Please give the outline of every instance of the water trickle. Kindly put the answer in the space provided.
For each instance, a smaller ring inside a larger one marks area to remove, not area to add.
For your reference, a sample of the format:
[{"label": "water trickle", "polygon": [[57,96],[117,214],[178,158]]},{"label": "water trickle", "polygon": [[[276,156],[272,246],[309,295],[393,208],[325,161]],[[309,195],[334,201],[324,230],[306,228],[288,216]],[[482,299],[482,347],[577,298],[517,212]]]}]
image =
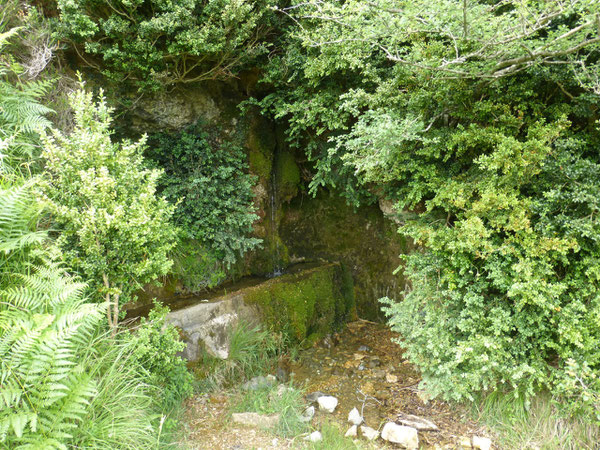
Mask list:
[{"label": "water trickle", "polygon": [[277,171],[279,150],[275,150],[273,159],[273,163],[270,180],[270,233],[269,240],[272,262],[272,272],[266,275],[270,278],[278,277],[284,273],[284,268],[281,261],[280,246],[278,228],[278,208],[279,204],[278,193],[278,175]]}]

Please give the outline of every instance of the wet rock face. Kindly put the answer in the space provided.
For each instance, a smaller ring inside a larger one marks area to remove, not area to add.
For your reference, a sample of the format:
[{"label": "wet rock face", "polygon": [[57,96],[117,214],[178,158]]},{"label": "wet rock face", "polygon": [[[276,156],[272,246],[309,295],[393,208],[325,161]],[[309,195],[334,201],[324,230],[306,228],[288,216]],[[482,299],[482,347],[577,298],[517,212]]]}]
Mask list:
[{"label": "wet rock face", "polygon": [[339,261],[350,269],[354,282],[358,317],[374,320],[384,320],[378,299],[384,296],[397,297],[404,289],[404,280],[400,274],[394,276],[393,271],[402,264],[399,255],[409,252],[410,244],[397,233],[397,224],[385,218],[384,214],[377,205],[365,206],[356,209],[347,205],[344,200],[335,193],[323,191],[315,197],[301,196],[294,198],[284,209],[280,230],[280,234],[289,251],[290,259],[321,259]]},{"label": "wet rock face", "polygon": [[[238,83],[204,82],[146,96],[139,99],[131,99],[135,105],[123,120],[125,134],[136,135],[161,131],[178,131],[201,120],[216,136],[219,141],[241,146],[247,152],[249,171],[257,178],[253,189],[257,220],[253,225],[253,236],[263,240],[263,245],[246,255],[235,268],[235,276],[255,275],[264,276],[299,261],[339,261],[349,268],[355,281],[355,293],[358,316],[373,320],[383,320],[378,299],[383,296],[396,297],[405,288],[402,276],[391,273],[402,264],[399,255],[408,251],[407,243],[396,231],[398,225],[390,220],[396,218],[392,205],[387,202],[355,209],[347,205],[339,195],[323,190],[315,199],[300,190],[301,183],[306,185],[311,168],[298,162],[305,158],[301,151],[294,153],[285,142],[284,125],[275,123],[262,116],[257,108],[250,107],[242,112],[237,106],[247,98],[248,89]],[[153,297],[164,298],[170,291],[181,292],[182,288],[178,280],[170,280],[163,292],[159,292]]]}]

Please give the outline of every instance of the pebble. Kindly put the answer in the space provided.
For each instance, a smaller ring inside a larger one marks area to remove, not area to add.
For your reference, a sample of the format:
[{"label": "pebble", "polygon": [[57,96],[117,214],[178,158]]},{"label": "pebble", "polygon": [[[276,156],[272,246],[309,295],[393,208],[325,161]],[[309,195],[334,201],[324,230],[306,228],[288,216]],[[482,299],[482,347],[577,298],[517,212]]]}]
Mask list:
[{"label": "pebble", "polygon": [[490,450],[492,445],[492,443],[491,439],[484,437],[477,436],[473,436],[472,443],[472,444],[475,449],[484,450]]},{"label": "pebble", "polygon": [[317,431],[315,431],[308,436],[307,436],[306,440],[310,441],[311,442],[318,442],[322,440],[322,436],[321,432]]},{"label": "pebble", "polygon": [[369,346],[365,345],[361,345],[358,349],[358,351],[367,352],[371,350]]},{"label": "pebble", "polygon": [[320,409],[325,411],[329,413],[333,413],[338,404],[338,400],[336,397],[330,396],[320,396],[317,401]]},{"label": "pebble", "polygon": [[389,383],[396,383],[398,382],[398,378],[396,375],[388,373],[388,374],[385,375],[386,381]]},{"label": "pebble", "polygon": [[370,441],[377,439],[379,436],[379,432],[376,430],[370,427],[366,426],[361,426],[360,429],[361,433],[363,437]]},{"label": "pebble", "polygon": [[346,437],[356,437],[357,435],[358,426],[357,425],[353,425],[346,431],[345,436]]},{"label": "pebble", "polygon": [[357,426],[361,424],[363,422],[363,418],[357,409],[358,408],[354,408],[349,412],[348,417],[348,422],[352,424]]},{"label": "pebble", "polygon": [[310,422],[314,416],[315,412],[315,408],[314,406],[310,406],[306,408],[303,415],[300,419],[303,422]]},{"label": "pebble", "polygon": [[415,428],[396,424],[393,422],[389,422],[384,425],[381,436],[384,440],[401,445],[408,449],[413,450],[418,448],[418,432]]}]

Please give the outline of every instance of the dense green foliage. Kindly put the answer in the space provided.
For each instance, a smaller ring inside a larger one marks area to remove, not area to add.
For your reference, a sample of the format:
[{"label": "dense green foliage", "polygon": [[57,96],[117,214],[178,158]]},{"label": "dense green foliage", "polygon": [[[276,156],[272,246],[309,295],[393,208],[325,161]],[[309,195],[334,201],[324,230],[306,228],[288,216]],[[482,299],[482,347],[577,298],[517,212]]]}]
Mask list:
[{"label": "dense green foliage", "polygon": [[[48,217],[34,194],[40,190],[40,178],[31,178],[31,167],[39,168],[40,133],[50,124],[44,115],[50,109],[38,103],[48,84],[22,80],[23,68],[10,53],[5,53],[5,39],[17,37],[17,33],[13,30],[0,35],[1,61],[0,84],[0,240],[0,447],[13,449],[22,448],[151,448],[161,445],[165,418],[173,406],[165,403],[158,386],[146,383],[154,376],[141,361],[148,348],[139,346],[136,340],[106,332],[104,313],[108,305],[87,301],[85,283],[65,270],[60,259],[64,255],[47,233]],[[16,1],[0,6],[0,34],[7,23],[12,24],[15,16],[24,17]],[[174,344],[163,348],[163,360],[174,357]],[[147,331],[144,325],[142,336],[156,334],[158,330]],[[27,34],[18,34],[19,39],[27,39]],[[101,144],[101,138],[92,143]]]},{"label": "dense green foliage", "polygon": [[95,104],[92,95],[81,88],[71,96],[75,125],[73,130],[68,136],[55,129],[51,135],[43,134],[44,150],[42,154],[46,164],[46,175],[41,195],[61,233],[56,242],[63,252],[66,262],[88,279],[95,299],[107,302],[109,324],[112,328],[118,326],[119,302],[126,303],[137,289],[167,272],[172,263],[167,254],[174,246],[176,229],[169,223],[174,208],[155,194],[159,171],[145,168],[142,154],[146,138],[134,143],[127,141],[115,143],[111,139],[111,110],[102,98]]},{"label": "dense green foliage", "polygon": [[162,133],[152,136],[151,145],[147,152],[148,157],[156,162],[165,172],[159,181],[159,189],[166,199],[177,206],[173,217],[184,233],[183,240],[195,240],[199,245],[198,253],[205,256],[207,272],[212,269],[210,261],[219,261],[227,269],[248,251],[256,247],[261,241],[249,236],[254,221],[258,218],[253,203],[252,187],[256,180],[248,172],[246,157],[242,148],[210,135],[200,123],[175,134]]},{"label": "dense green foliage", "polygon": [[422,370],[423,382],[431,394],[455,399],[472,398],[473,393],[510,387],[527,397],[543,386],[568,391],[575,405],[597,415],[598,349],[600,336],[600,295],[596,265],[600,256],[597,206],[600,133],[598,129],[598,56],[597,5],[592,0],[573,3],[553,2],[440,2],[381,0],[370,2],[311,2],[286,10],[303,28],[291,27],[286,52],[273,63],[267,78],[280,89],[262,100],[263,108],[290,122],[290,141],[302,144],[305,135],[321,135],[321,141],[309,147],[317,161],[313,185],[325,183],[349,186],[348,197],[354,199],[359,189],[346,181],[350,173],[363,188],[396,201],[404,223],[400,231],[413,238],[422,249],[406,257],[405,272],[412,284],[402,302],[388,301],[388,314],[411,358]]},{"label": "dense green foliage", "polygon": [[166,322],[166,316],[170,309],[156,302],[153,310],[149,313],[148,318],[142,318],[139,328],[131,335],[132,344],[135,349],[134,359],[151,374],[151,378],[146,381],[151,385],[160,387],[163,404],[172,408],[190,395],[193,390],[191,373],[187,369],[185,361],[176,354],[185,348],[186,344],[181,341],[178,330],[172,325]]},{"label": "dense green foliage", "polygon": [[60,38],[71,40],[83,61],[92,67],[99,68],[108,79],[120,83],[130,81],[141,90],[155,89],[165,85],[181,82],[190,82],[229,77],[267,50],[263,40],[270,30],[272,18],[271,6],[275,4],[274,0],[249,1],[245,0],[196,0],[174,1],[156,0],[115,1],[107,4],[93,0],[57,0],[60,16],[57,26]]}]

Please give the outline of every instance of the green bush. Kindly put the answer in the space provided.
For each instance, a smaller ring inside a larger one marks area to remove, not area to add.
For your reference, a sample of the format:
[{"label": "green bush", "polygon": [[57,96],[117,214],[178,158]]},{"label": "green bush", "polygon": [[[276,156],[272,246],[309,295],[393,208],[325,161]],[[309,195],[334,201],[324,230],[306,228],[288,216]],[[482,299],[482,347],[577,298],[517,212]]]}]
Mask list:
[{"label": "green bush", "polygon": [[[151,145],[146,154],[165,172],[159,181],[159,190],[175,207],[174,219],[183,231],[183,241],[191,239],[199,243],[196,250],[206,261],[216,260],[227,269],[249,250],[257,246],[261,240],[249,236],[253,223],[258,217],[255,213],[252,189],[255,178],[249,174],[245,153],[241,147],[228,143],[222,143],[215,137],[210,135],[200,123],[175,134],[160,133],[151,137]],[[202,271],[211,268],[203,264],[195,268],[201,279]]]},{"label": "green bush", "polygon": [[165,409],[169,410],[181,403],[181,401],[190,396],[193,391],[193,377],[187,369],[185,361],[176,354],[184,349],[186,344],[181,341],[177,329],[172,325],[166,323],[166,316],[169,312],[169,308],[156,301],[155,306],[150,312],[147,319],[142,317],[141,322],[132,335],[130,339],[135,350],[132,359],[149,372],[150,376],[148,383],[161,389],[161,398]]},{"label": "green bush", "polygon": [[169,223],[174,209],[163,198],[156,196],[156,184],[161,172],[145,168],[142,154],[146,137],[137,142],[112,142],[112,112],[101,93],[98,103],[82,86],[69,97],[74,113],[74,128],[68,136],[54,129],[51,135],[43,134],[44,149],[42,154],[46,167],[40,197],[51,214],[53,223],[60,232],[56,242],[63,252],[66,262],[89,281],[92,299],[106,302],[109,325],[116,330],[121,305],[130,301],[134,292],[146,284],[167,273],[173,263],[167,256],[175,244],[176,229]]},{"label": "green bush", "polygon": [[350,173],[360,187],[396,203],[402,233],[414,241],[417,250],[407,256],[403,270],[408,283],[405,297],[385,301],[392,328],[402,334],[400,341],[411,361],[421,369],[424,385],[431,394],[450,399],[472,399],[478,391],[511,390],[527,399],[542,388],[570,393],[567,398],[594,417],[596,378],[600,373],[600,286],[597,267],[600,256],[598,217],[599,180],[598,74],[597,1],[587,0],[567,5],[561,2],[509,2],[498,8],[485,1],[451,2],[377,0],[368,4],[362,1],[303,3],[288,12],[303,26],[288,36],[285,52],[274,58],[267,75],[278,89],[259,102],[276,117],[289,119],[288,136],[298,146],[321,136],[310,148],[316,161],[313,186],[324,183],[347,187],[347,198],[356,198],[357,187],[344,181]]}]

